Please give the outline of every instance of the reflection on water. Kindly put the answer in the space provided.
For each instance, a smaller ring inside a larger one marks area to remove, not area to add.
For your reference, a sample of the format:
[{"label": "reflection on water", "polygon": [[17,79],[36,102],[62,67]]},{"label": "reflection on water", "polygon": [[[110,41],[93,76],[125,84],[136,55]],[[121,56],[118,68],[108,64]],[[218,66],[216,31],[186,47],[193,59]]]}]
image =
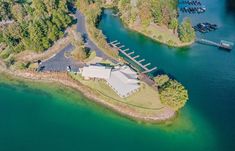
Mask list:
[{"label": "reflection on water", "polygon": [[[230,13],[231,14],[235,15],[235,1],[233,0],[226,0],[226,12]],[[235,17],[235,16],[234,15],[234,17]]]},{"label": "reflection on water", "polygon": [[[205,146],[207,146],[207,150],[226,150],[230,151],[234,146],[233,139],[235,135],[234,131],[231,131],[235,124],[234,118],[235,104],[234,106],[235,94],[234,96],[235,82],[234,76],[235,74],[234,51],[227,53],[223,51],[219,51],[216,47],[212,47],[203,45],[195,44],[189,48],[181,49],[168,48],[167,46],[161,45],[139,34],[124,28],[119,18],[112,16],[112,10],[105,10],[100,23],[99,27],[108,38],[118,40],[127,47],[132,49],[141,56],[159,68],[158,72],[172,74],[178,81],[182,82],[189,91],[190,100],[186,103],[201,114],[200,118],[193,117],[185,118],[182,116],[187,115],[188,106],[181,111],[182,115],[178,118],[179,122],[175,121],[173,125],[176,126],[177,124],[185,126],[184,129],[190,132],[179,132],[174,136],[170,134],[171,136],[176,138],[170,145],[174,146],[177,140],[187,141],[188,138],[183,137],[188,134],[192,134],[192,138],[197,134],[201,141],[196,143],[202,145],[195,149],[195,144],[189,142],[185,143],[189,146],[188,150],[205,150]],[[225,0],[212,0],[210,1],[204,1],[208,11],[206,13],[199,15],[187,14],[195,23],[208,21],[219,25],[221,27],[217,31],[202,35],[199,35],[204,38],[216,41],[223,39],[231,41],[235,39],[233,31],[235,26],[233,22],[232,15],[228,15],[225,9]],[[207,128],[204,123],[209,123]],[[165,139],[161,138],[164,144]],[[163,146],[159,145],[162,151]],[[191,109],[189,113],[193,113]],[[202,118],[206,120],[198,120]]]}]

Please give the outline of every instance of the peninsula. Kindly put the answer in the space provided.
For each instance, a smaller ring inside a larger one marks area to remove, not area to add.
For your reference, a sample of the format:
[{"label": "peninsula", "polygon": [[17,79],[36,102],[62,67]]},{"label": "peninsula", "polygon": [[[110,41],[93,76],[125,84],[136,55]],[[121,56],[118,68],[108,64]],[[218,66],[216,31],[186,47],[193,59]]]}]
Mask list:
[{"label": "peninsula", "polygon": [[[107,41],[105,36],[96,27],[103,8],[115,5],[114,1],[89,1],[85,0],[73,1],[64,0],[58,1],[44,1],[36,0],[20,2],[19,1],[8,1],[0,2],[2,8],[0,10],[3,15],[0,19],[0,72],[32,81],[49,82],[56,82],[68,87],[73,88],[81,92],[90,99],[132,119],[141,121],[156,122],[165,121],[174,117],[179,109],[182,108],[188,99],[188,94],[184,86],[175,80],[170,78],[166,75],[159,75],[152,77],[147,74],[158,68],[148,69],[150,63],[136,67],[136,64],[130,63],[119,55],[124,46],[113,45]],[[123,2],[131,2],[121,0],[117,2],[119,9],[129,5]],[[137,65],[141,65],[141,61],[137,61]],[[137,59],[140,56],[136,56],[131,59]],[[124,15],[121,19],[125,20]],[[132,52],[127,54],[131,56]],[[133,5],[137,6],[137,2]],[[150,25],[150,23],[143,26]]]},{"label": "peninsula", "polygon": [[181,24],[178,20],[178,0],[152,0],[148,1],[134,0],[110,0],[106,3],[113,6],[118,9],[117,15],[119,15],[126,26],[130,29],[141,33],[148,37],[149,37],[159,42],[170,46],[177,47],[182,47],[190,45],[194,42],[195,38],[195,33],[190,21],[187,17]]}]

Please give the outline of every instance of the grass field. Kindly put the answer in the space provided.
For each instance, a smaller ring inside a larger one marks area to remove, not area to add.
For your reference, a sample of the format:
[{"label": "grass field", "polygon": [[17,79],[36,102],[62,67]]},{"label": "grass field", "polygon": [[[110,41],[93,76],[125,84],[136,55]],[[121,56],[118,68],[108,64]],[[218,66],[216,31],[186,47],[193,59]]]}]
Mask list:
[{"label": "grass field", "polygon": [[79,75],[71,74],[72,77],[76,80],[98,92],[101,96],[110,98],[110,100],[116,100],[114,101],[122,102],[129,105],[138,107],[143,108],[158,109],[164,107],[164,105],[162,105],[160,101],[158,92],[151,87],[144,83],[141,83],[141,87],[139,91],[130,96],[126,98],[122,98],[117,95],[106,83],[105,81],[101,80],[85,80]]},{"label": "grass field", "polygon": [[141,33],[146,36],[151,38],[161,43],[167,44],[167,45],[175,47],[178,47],[190,45],[193,42],[185,43],[181,42],[179,38],[178,39],[178,35],[173,33],[173,30],[168,29],[166,26],[160,26],[152,24],[147,27],[132,25],[129,26],[129,28],[136,31]]}]

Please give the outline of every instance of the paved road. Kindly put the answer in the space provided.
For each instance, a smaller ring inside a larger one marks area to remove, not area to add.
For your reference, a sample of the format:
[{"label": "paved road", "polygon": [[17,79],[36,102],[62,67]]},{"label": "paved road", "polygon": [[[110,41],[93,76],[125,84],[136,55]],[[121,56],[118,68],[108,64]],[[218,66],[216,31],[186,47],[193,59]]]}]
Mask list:
[{"label": "paved road", "polygon": [[67,71],[67,66],[70,66],[72,71],[78,71],[79,69],[80,68],[84,66],[84,64],[77,61],[75,61],[71,58],[69,58],[65,57],[65,53],[68,52],[68,53],[72,51],[73,50],[73,46],[70,44],[69,44],[58,53],[56,55],[49,59],[41,63],[40,67],[42,68],[42,71]]},{"label": "paved road", "polygon": [[113,62],[115,63],[119,63],[113,59],[105,54],[102,50],[100,50],[97,46],[88,36],[87,30],[85,24],[85,16],[78,10],[77,9],[76,16],[78,22],[77,25],[77,31],[81,33],[82,35],[86,35],[87,39],[87,43],[84,45],[92,50],[96,51],[96,55],[99,57],[106,59],[108,59]]},{"label": "paved road", "polygon": [[[40,71],[65,71],[67,70],[67,66],[70,66],[72,71],[78,71],[79,69],[80,68],[84,66],[84,64],[80,62],[74,60],[70,58],[66,58],[64,54],[67,52],[71,52],[74,49],[72,45],[70,44],[69,44],[53,57],[45,61],[43,61],[39,67],[43,70]],[[104,59],[108,59],[113,62],[116,63],[118,62],[114,60],[110,57],[106,55],[103,51],[99,49],[93,41],[88,37],[87,30],[85,24],[85,17],[78,9],[76,13],[77,23],[77,32],[79,32],[83,35],[86,35],[87,39],[87,43],[84,45],[89,48],[93,51],[96,51],[96,55]]]}]

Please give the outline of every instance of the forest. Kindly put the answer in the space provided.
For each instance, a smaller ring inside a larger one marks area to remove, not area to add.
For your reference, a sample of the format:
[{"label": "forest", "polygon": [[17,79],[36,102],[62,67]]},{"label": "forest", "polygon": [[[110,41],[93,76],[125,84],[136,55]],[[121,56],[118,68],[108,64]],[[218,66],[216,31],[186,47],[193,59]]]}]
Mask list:
[{"label": "forest", "polygon": [[63,37],[65,29],[72,23],[73,19],[70,14],[71,13],[69,10],[70,2],[67,0],[32,0],[28,1],[20,0],[17,1],[13,0],[0,0],[0,41],[1,47],[8,49],[12,52],[19,52],[25,50],[30,50],[40,52],[45,50],[52,46],[55,41],[61,37]]}]

